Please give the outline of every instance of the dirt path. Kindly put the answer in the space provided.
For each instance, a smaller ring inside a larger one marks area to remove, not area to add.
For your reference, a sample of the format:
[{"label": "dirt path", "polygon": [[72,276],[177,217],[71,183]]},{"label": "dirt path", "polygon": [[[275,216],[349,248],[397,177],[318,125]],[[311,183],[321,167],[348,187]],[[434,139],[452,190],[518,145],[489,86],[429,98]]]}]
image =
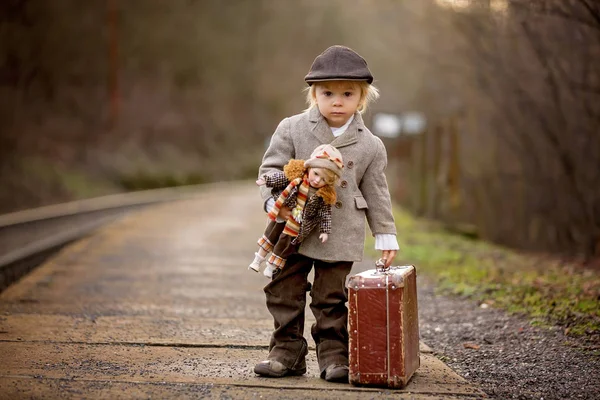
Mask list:
[{"label": "dirt path", "polygon": [[532,327],[525,318],[512,317],[497,309],[482,308],[477,304],[464,299],[435,296],[433,287],[421,282],[419,296],[421,337],[434,351],[436,355],[469,381],[476,383],[492,397],[499,399],[590,399],[600,399],[600,347],[598,343],[565,336],[561,329],[547,329]]}]

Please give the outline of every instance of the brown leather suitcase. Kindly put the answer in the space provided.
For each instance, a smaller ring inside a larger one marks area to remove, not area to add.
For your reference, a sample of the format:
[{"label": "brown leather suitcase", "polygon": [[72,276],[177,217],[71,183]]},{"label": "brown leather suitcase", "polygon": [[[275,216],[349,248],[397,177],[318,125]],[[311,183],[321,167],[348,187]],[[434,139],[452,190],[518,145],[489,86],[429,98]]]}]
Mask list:
[{"label": "brown leather suitcase", "polygon": [[385,386],[391,388],[403,388],[420,364],[419,349],[418,308],[417,304],[416,273],[414,266],[400,266],[387,269],[377,268],[351,276],[347,282],[349,300],[349,382],[355,385]]}]

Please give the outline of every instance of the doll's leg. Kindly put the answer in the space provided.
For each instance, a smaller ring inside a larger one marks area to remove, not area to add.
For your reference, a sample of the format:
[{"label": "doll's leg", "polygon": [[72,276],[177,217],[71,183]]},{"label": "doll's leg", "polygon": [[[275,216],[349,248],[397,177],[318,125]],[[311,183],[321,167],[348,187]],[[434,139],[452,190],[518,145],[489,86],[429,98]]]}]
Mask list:
[{"label": "doll's leg", "polygon": [[347,298],[347,289],[345,285],[346,277],[351,270],[353,262],[345,262],[327,263],[315,260],[315,273],[313,285],[311,292],[312,301],[310,307],[317,321],[312,327],[311,332],[317,348],[317,356],[322,378],[331,381],[348,382],[348,333],[347,329],[348,311],[346,306]]},{"label": "doll's leg", "polygon": [[285,226],[285,223],[278,223],[272,220],[268,225],[262,237],[258,240],[258,244],[259,248],[255,255],[254,259],[248,268],[257,272],[260,270],[260,267],[264,262],[267,255],[274,247]]},{"label": "doll's leg", "polygon": [[267,261],[267,265],[263,273],[266,277],[271,278],[276,272],[284,267],[286,263],[286,259],[277,254],[275,249]]},{"label": "doll's leg", "polygon": [[276,271],[281,269],[285,266],[287,258],[293,254],[297,252],[298,245],[292,244],[294,237],[282,233],[279,238],[274,248],[272,253],[267,262],[267,266],[263,274],[270,279]]}]

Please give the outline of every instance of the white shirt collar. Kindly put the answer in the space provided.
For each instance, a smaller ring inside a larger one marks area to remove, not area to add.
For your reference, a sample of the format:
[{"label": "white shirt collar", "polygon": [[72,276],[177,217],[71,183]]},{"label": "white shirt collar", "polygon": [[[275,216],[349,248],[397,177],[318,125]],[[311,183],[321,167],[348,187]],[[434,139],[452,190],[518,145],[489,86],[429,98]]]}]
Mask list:
[{"label": "white shirt collar", "polygon": [[347,129],[350,124],[353,120],[354,119],[354,115],[352,115],[344,125],[338,128],[332,127],[330,127],[334,136],[334,137],[338,137],[344,133]]}]

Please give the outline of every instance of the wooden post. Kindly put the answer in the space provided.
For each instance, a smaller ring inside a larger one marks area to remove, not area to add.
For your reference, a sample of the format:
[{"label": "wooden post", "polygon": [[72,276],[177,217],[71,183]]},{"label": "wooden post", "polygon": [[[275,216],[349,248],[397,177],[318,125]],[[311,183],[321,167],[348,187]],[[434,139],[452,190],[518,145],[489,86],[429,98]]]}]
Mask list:
[{"label": "wooden post", "polygon": [[420,135],[420,142],[421,148],[420,155],[419,178],[419,194],[418,207],[417,212],[421,215],[425,215],[427,211],[427,206],[428,178],[428,144],[429,130],[425,128],[424,133]]},{"label": "wooden post", "polygon": [[118,69],[118,36],[117,25],[118,21],[117,0],[107,0],[107,16],[108,38],[108,86],[110,106],[110,122],[112,129],[118,124],[120,107]]},{"label": "wooden post", "polygon": [[408,177],[409,181],[408,188],[408,201],[410,208],[413,213],[417,212],[418,197],[417,193],[418,171],[418,143],[413,136],[409,140],[410,149],[409,168],[409,172]]},{"label": "wooden post", "polygon": [[440,125],[433,130],[433,143],[432,166],[431,181],[430,200],[429,205],[431,218],[438,218],[440,209],[440,194],[441,196],[440,184],[441,180],[440,171],[442,152],[442,139],[443,131]]},{"label": "wooden post", "polygon": [[[459,139],[455,120],[450,118],[449,125],[449,149],[450,153],[449,168],[449,181],[450,209],[452,214],[456,213],[462,202],[460,187],[460,160]],[[451,216],[455,218],[455,215]]]}]

